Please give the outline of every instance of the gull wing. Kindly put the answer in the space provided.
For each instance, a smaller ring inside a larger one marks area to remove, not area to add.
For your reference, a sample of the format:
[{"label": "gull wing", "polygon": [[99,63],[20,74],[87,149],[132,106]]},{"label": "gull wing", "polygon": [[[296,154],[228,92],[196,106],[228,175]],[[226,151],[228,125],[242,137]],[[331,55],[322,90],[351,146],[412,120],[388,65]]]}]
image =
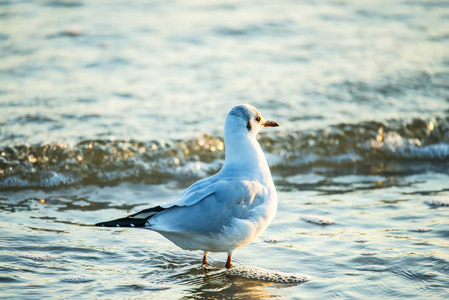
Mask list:
[{"label": "gull wing", "polygon": [[[155,231],[168,232],[216,233],[220,232],[224,226],[229,226],[233,219],[246,219],[250,218],[252,209],[263,203],[264,196],[267,192],[265,187],[257,181],[251,181],[241,180],[234,178],[227,178],[216,182],[202,189],[193,188],[188,190],[171,206],[151,217],[147,222],[146,227]],[[182,200],[181,205],[177,204],[179,200]],[[189,205],[180,206],[183,204],[191,204]]]},{"label": "gull wing", "polygon": [[207,197],[214,192],[216,180],[214,176],[208,178],[198,181],[191,186],[173,202],[146,209],[126,217],[104,222],[97,223],[96,226],[107,227],[145,227],[147,220],[161,212],[174,207],[181,207],[193,205]]},{"label": "gull wing", "polygon": [[247,219],[250,215],[252,209],[262,203],[266,189],[257,181],[249,181],[230,178],[218,180],[213,175],[212,177],[199,181],[190,187],[173,202],[166,204],[146,209],[127,217],[105,222],[96,223],[95,226],[110,227],[145,227],[156,231],[175,232],[183,232],[187,231],[196,232],[219,232],[224,226],[228,226],[233,218],[242,219]]},{"label": "gull wing", "polygon": [[217,180],[215,174],[214,176],[201,180],[197,182],[192,185],[185,191],[173,202],[162,204],[161,207],[166,208],[177,206],[190,206],[195,204],[211,194],[215,192],[215,187]]}]

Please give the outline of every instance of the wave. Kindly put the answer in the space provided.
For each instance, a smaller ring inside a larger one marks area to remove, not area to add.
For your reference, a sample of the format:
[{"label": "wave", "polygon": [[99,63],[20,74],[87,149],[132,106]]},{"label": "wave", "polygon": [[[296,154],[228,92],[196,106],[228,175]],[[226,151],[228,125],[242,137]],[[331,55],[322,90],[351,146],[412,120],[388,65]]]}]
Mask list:
[{"label": "wave", "polygon": [[[0,189],[37,188],[47,188],[83,184],[110,185],[125,181],[134,182],[157,183],[165,182],[169,180],[190,181],[215,173],[220,169],[224,160],[224,143],[221,137],[202,135],[198,138],[187,140],[124,141],[120,140],[86,140],[74,145],[59,143],[45,143],[30,145],[17,145],[0,147]],[[338,124],[327,128],[314,130],[263,134],[259,137],[259,141],[265,152],[273,173],[299,173],[298,170],[316,167],[325,167],[331,169],[357,166],[368,167],[370,173],[382,172],[371,168],[373,164],[381,165],[386,162],[405,165],[413,169],[419,162],[447,167],[449,159],[449,118],[436,117],[431,119],[393,120],[382,122],[365,122],[354,124]]]}]

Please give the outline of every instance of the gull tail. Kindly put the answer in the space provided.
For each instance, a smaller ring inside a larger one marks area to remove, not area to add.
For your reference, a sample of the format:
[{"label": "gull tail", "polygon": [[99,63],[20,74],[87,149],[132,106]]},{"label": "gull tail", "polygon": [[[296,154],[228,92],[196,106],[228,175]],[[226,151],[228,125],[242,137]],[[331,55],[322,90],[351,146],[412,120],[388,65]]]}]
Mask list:
[{"label": "gull tail", "polygon": [[120,218],[115,220],[97,223],[95,226],[108,227],[145,227],[148,220],[149,219],[160,212],[166,209],[159,206],[143,210],[137,213],[124,218]]}]

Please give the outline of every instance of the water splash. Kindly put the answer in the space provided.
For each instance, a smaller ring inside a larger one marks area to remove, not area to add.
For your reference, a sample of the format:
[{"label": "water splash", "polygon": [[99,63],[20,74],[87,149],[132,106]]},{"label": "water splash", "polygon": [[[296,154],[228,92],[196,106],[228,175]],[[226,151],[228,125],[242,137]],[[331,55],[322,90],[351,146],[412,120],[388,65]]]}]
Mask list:
[{"label": "water splash", "polygon": [[268,270],[256,267],[248,266],[238,266],[230,269],[226,271],[226,275],[240,277],[247,279],[267,281],[277,283],[291,283],[289,284],[298,283],[302,283],[308,281],[308,278],[302,275],[295,273],[284,273],[284,272]]}]

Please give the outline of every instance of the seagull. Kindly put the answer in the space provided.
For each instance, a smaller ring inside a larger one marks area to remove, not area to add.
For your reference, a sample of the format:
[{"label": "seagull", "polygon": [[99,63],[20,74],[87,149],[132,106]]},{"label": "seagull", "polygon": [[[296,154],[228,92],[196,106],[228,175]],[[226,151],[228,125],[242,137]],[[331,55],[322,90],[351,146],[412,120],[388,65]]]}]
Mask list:
[{"label": "seagull", "polygon": [[265,230],[274,218],[277,208],[277,194],[265,156],[257,140],[257,135],[262,128],[280,126],[276,122],[264,119],[254,106],[244,104],[233,107],[226,117],[224,130],[225,150],[226,158],[221,170],[216,174],[208,178],[203,179],[193,184],[173,202],[146,209],[127,217],[95,224],[96,226],[111,227],[124,227],[145,228],[159,233],[184,250],[203,250],[204,254],[202,262],[203,266],[207,266],[207,255],[211,252],[227,252],[226,269],[231,268],[231,261],[234,251],[251,243]]}]

